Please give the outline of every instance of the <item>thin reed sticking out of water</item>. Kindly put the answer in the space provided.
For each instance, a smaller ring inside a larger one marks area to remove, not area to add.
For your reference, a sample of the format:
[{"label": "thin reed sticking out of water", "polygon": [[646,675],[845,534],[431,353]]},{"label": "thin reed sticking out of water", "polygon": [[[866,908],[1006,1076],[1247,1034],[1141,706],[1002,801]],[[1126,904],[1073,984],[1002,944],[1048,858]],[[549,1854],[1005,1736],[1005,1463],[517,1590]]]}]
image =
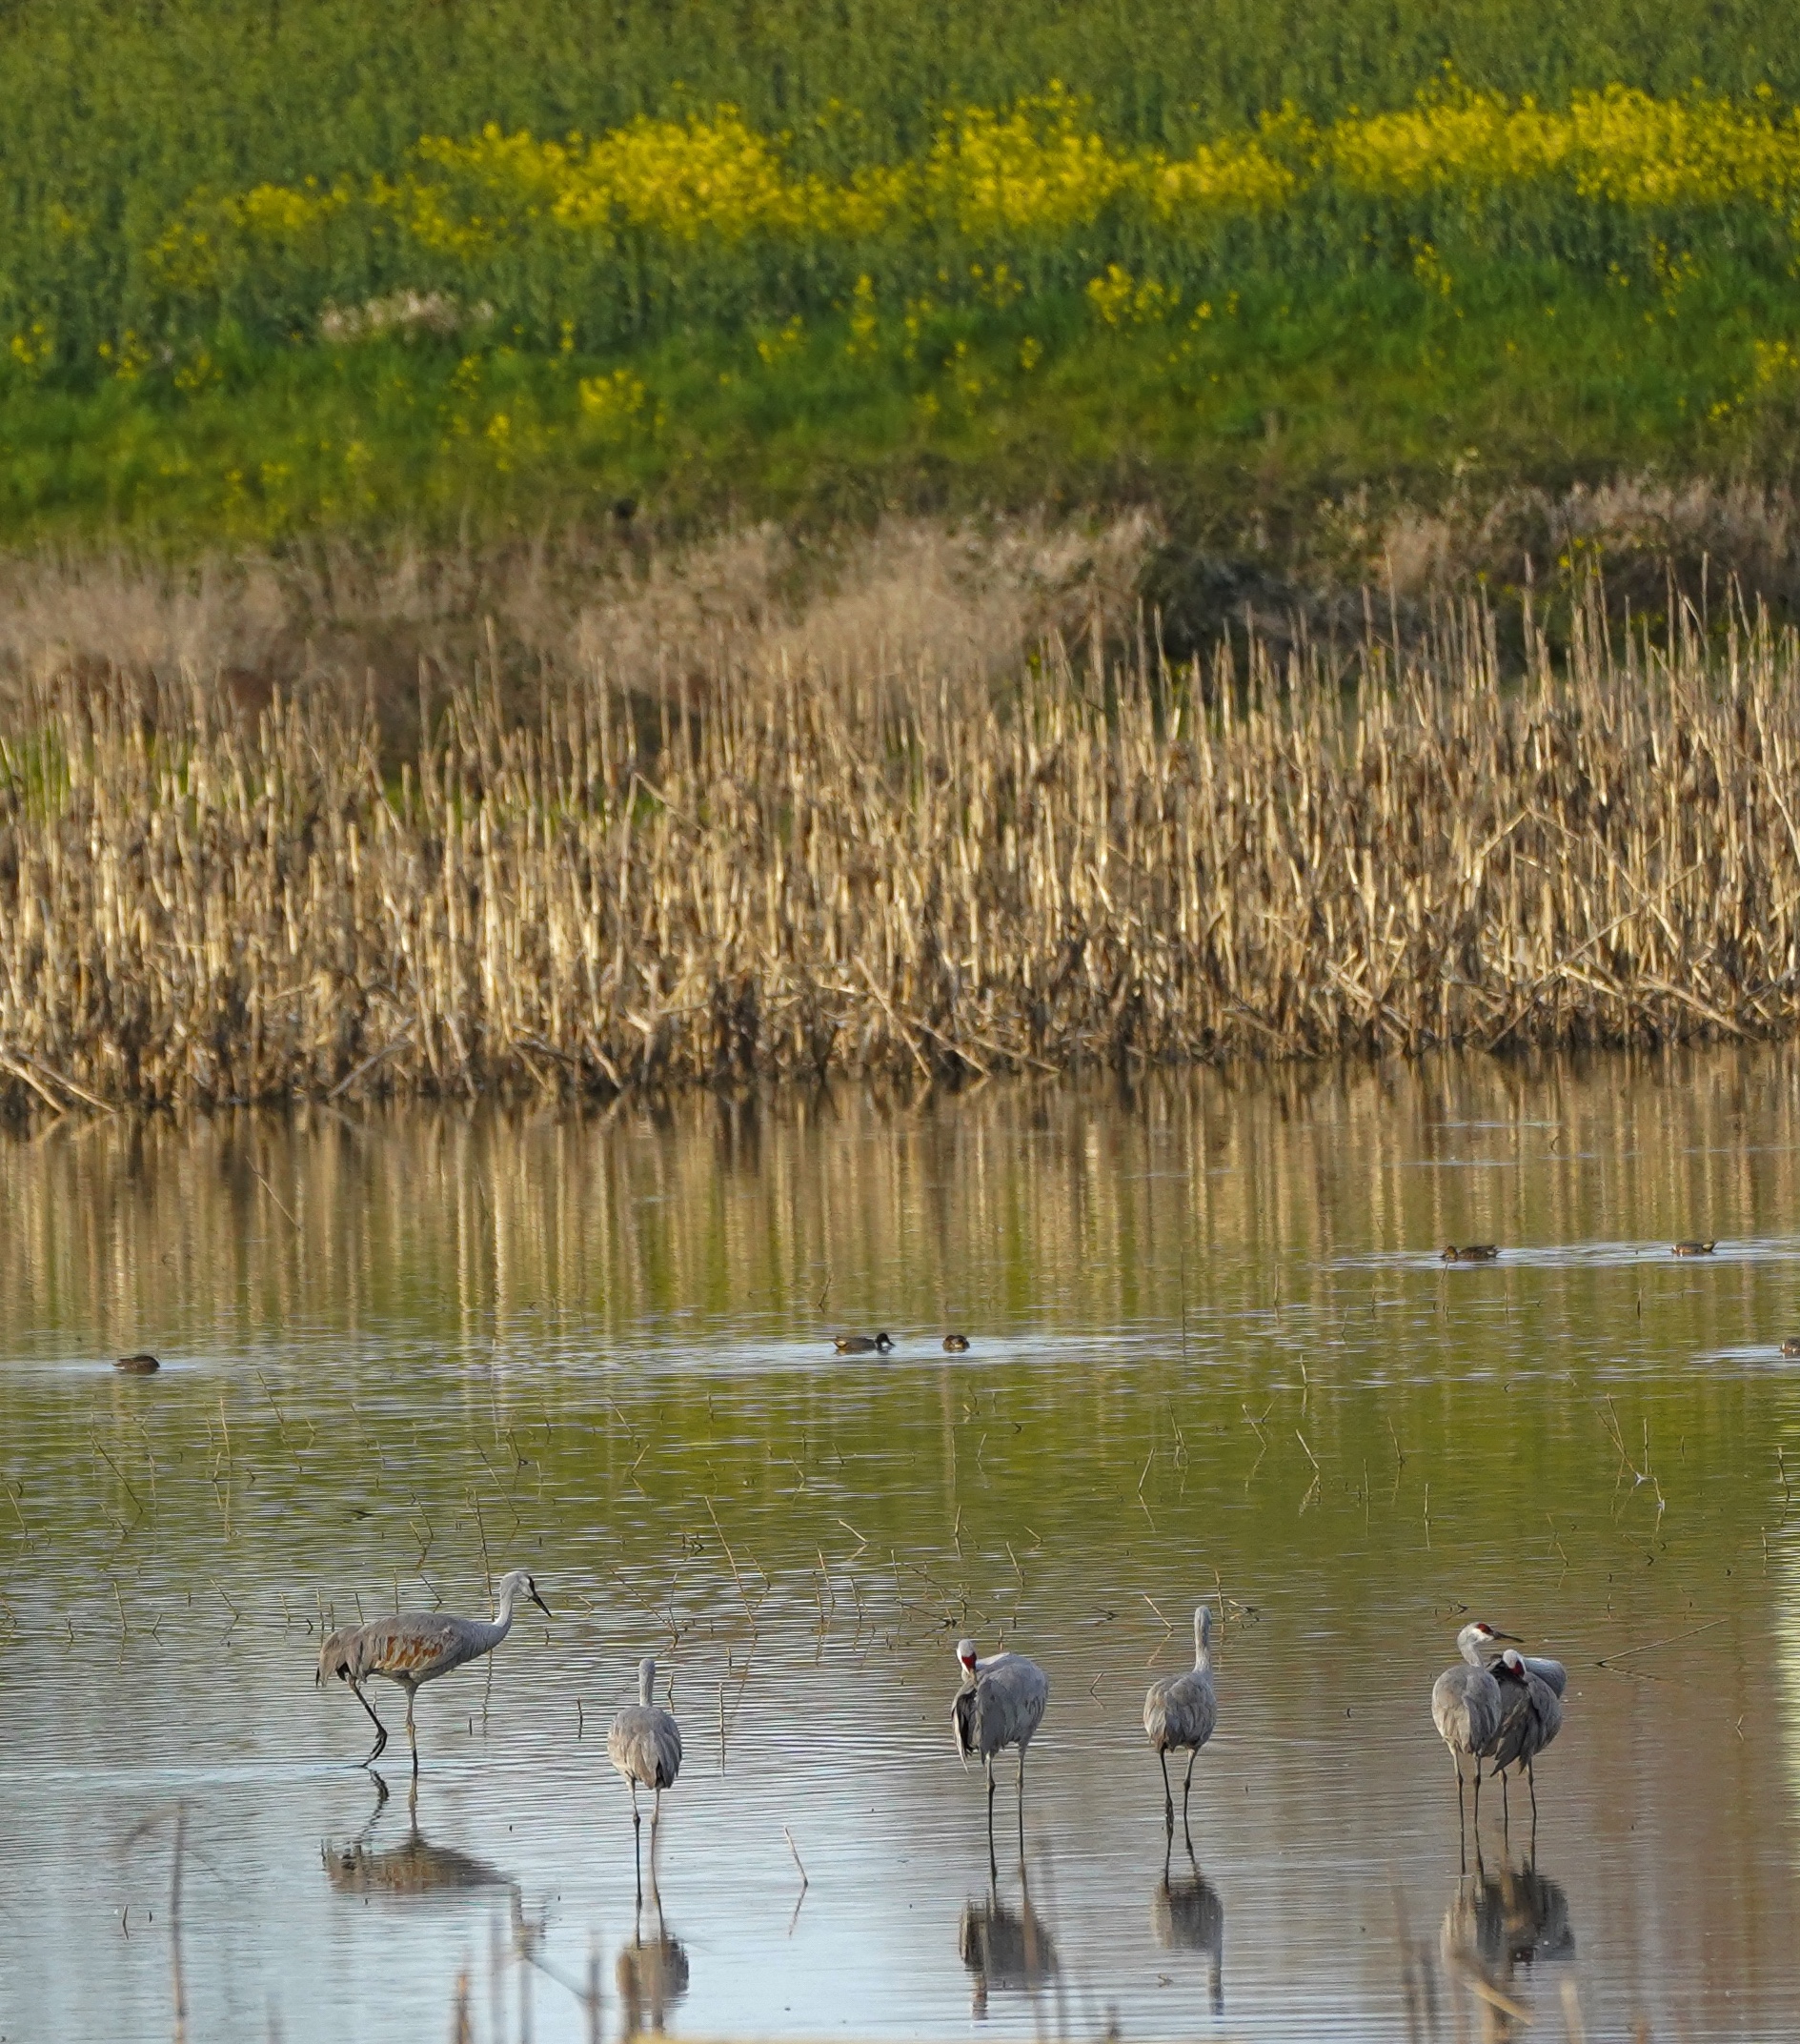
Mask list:
[{"label": "thin reed sticking out of water", "polygon": [[1668,641],[1611,638],[1591,605],[1560,669],[1527,627],[1525,677],[1503,680],[1492,613],[1471,600],[1409,655],[1365,647],[1347,680],[1322,651],[1275,660],[1259,645],[1175,671],[1149,658],[1077,665],[1056,644],[1008,689],[867,667],[841,677],[718,653],[704,682],[630,695],[597,671],[547,687],[533,719],[510,728],[485,681],[459,692],[398,782],[384,780],[372,717],[279,699],[252,724],[214,689],[68,676],[42,685],[0,743],[0,1085],[15,1110],[94,1103],[219,1103],[373,1091],[559,1093],[842,1072],[933,1079],[1102,1061],[1212,1059],[1784,1033],[1800,1020],[1794,971],[1800,930],[1800,640],[1741,617],[1714,655],[1683,608]]}]

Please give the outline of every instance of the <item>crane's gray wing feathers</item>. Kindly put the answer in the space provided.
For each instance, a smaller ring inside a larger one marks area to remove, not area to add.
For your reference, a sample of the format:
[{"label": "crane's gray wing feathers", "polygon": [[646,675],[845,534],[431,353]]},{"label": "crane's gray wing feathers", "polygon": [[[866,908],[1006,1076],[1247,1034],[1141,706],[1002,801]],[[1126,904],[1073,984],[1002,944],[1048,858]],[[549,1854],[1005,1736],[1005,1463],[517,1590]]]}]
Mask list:
[{"label": "crane's gray wing feathers", "polygon": [[1499,1732],[1502,1704],[1498,1685],[1486,1670],[1463,1663],[1446,1670],[1434,1682],[1431,1700],[1433,1719],[1442,1739],[1457,1751],[1480,1755]]},{"label": "crane's gray wing feathers", "polygon": [[672,1787],[678,1774],[683,1753],[678,1726],[671,1713],[660,1707],[637,1705],[623,1708],[615,1718],[606,1737],[609,1761],[621,1775],[652,1789]]},{"label": "crane's gray wing feathers", "polygon": [[953,1733],[959,1754],[966,1768],[969,1757],[976,1751],[975,1721],[977,1690],[972,1685],[960,1690],[953,1702],[952,1716]]},{"label": "crane's gray wing feathers", "polygon": [[1181,1676],[1165,1678],[1151,1685],[1145,1699],[1143,1725],[1154,1748],[1159,1751],[1191,1747],[1197,1750],[1209,1739],[1216,1726],[1217,1703],[1211,1685],[1191,1671]]},{"label": "crane's gray wing feathers", "polygon": [[1565,1694],[1567,1676],[1565,1665],[1549,1657],[1525,1656],[1525,1665],[1528,1671],[1543,1681],[1559,1699]]},{"label": "crane's gray wing feathers", "polygon": [[444,1613],[400,1615],[375,1620],[361,1629],[361,1642],[369,1670],[397,1680],[426,1680],[490,1650],[496,1628]]},{"label": "crane's gray wing feathers", "polygon": [[1560,1694],[1551,1683],[1532,1670],[1527,1684],[1529,1695],[1528,1723],[1520,1756],[1524,1762],[1530,1763],[1556,1737],[1561,1729],[1563,1710]]},{"label": "crane's gray wing feathers", "polygon": [[1508,1683],[1502,1690],[1502,1705],[1499,1722],[1490,1738],[1484,1742],[1481,1751],[1490,1759],[1492,1770],[1497,1771],[1515,1765],[1520,1759],[1523,1747],[1528,1735],[1531,1703],[1529,1683]]}]

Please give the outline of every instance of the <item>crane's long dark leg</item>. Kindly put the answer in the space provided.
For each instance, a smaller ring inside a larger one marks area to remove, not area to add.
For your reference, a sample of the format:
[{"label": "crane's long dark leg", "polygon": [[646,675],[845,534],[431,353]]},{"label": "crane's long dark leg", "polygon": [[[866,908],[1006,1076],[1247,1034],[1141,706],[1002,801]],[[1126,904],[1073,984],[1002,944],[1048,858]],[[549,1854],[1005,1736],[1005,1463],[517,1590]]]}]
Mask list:
[{"label": "crane's long dark leg", "polygon": [[407,1707],[406,1728],[412,1753],[412,1769],[413,1774],[415,1780],[419,1771],[418,1753],[414,1710],[417,1685],[409,1682],[406,1686]]},{"label": "crane's long dark leg", "polygon": [[651,1894],[659,1913],[661,1907],[657,1878],[657,1853],[659,1835],[660,1788],[658,1784],[654,1792],[650,1862]]},{"label": "crane's long dark leg", "polygon": [[1165,1831],[1172,1841],[1174,1814],[1172,1795],[1166,1762],[1166,1749],[1159,1752],[1165,1787]]},{"label": "crane's long dark leg", "polygon": [[1461,1768],[1461,1756],[1454,1748],[1450,1748],[1458,1790],[1459,1826],[1459,1868],[1461,1872],[1466,1872],[1466,1815],[1464,1779]]},{"label": "crane's long dark leg", "polygon": [[1022,1744],[1020,1749],[1018,1775],[1018,1831],[1020,1862],[1021,1869],[1024,1864],[1023,1802],[1023,1778],[1025,1759],[1025,1749]]},{"label": "crane's long dark leg", "polygon": [[1530,1863],[1535,1870],[1536,1832],[1537,1827],[1537,1808],[1535,1792],[1534,1766],[1527,1761],[1527,1781],[1530,1789],[1531,1810],[1532,1813],[1530,1838]]},{"label": "crane's long dark leg", "polygon": [[1482,1776],[1480,1758],[1478,1754],[1475,1758],[1474,1778],[1473,1811],[1476,1833],[1479,1841],[1479,1806]]},{"label": "crane's long dark leg", "polygon": [[375,1727],[376,1741],[372,1751],[361,1765],[365,1767],[373,1767],[373,1763],[381,1755],[388,1741],[388,1735],[385,1728],[364,1691],[356,1681],[347,1677],[350,1688]]},{"label": "crane's long dark leg", "polygon": [[1509,1845],[1509,1778],[1506,1771],[1502,1771],[1500,1777],[1502,1781],[1503,1792],[1503,1837]]},{"label": "crane's long dark leg", "polygon": [[990,1879],[997,1877],[997,1859],[994,1843],[993,1819],[996,1786],[991,1754],[986,1757],[985,1766],[987,1780],[987,1832],[990,1854]]},{"label": "crane's long dark leg", "polygon": [[642,1895],[641,1854],[641,1817],[638,1806],[637,1783],[635,1779],[631,1782],[632,1809],[634,1831],[634,1852],[637,1908],[641,1911]]},{"label": "crane's long dark leg", "polygon": [[1194,1768],[1198,1755],[1197,1747],[1191,1752],[1184,1781],[1183,1814],[1183,1833],[1188,1842],[1191,1855],[1191,1835],[1188,1830],[1188,1811]]}]

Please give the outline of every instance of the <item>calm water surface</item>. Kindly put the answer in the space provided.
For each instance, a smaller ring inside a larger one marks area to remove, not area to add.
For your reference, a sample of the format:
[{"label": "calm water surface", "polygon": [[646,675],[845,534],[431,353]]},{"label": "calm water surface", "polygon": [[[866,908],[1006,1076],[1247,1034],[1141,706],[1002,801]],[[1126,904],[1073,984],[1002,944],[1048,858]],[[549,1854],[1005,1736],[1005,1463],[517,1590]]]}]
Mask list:
[{"label": "calm water surface", "polygon": [[[1760,1050],[1534,1067],[1462,1062],[1004,1090],[911,1105],[854,1095],[559,1119],[454,1111],[61,1126],[0,1151],[0,2039],[156,2037],[243,2039],[448,2035],[461,1980],[472,2036],[1098,2035],[1565,2035],[1572,1996],[1591,2036],[1800,2037],[1800,1370],[1778,1348],[1800,1326],[1800,1061]],[[1539,1770],[1540,1818],[1488,1797],[1463,1873],[1455,1794],[1427,1692],[1474,1613],[1570,1664],[1567,1729]],[[410,1809],[399,1693],[376,1685],[394,1737],[381,1803],[354,1698],[313,1687],[321,1627],[404,1606],[484,1613],[491,1578],[525,1563],[556,1613],[419,1696],[423,1778]],[[1054,1691],[1027,1772],[1022,1869],[1007,1760],[992,1880],[980,1780],[958,1768],[947,1725],[961,1631],[1037,1654]],[[1160,1776],[1139,1723],[1145,1681],[1184,1664],[1200,1596],[1220,1603],[1220,1730],[1196,1771],[1192,1837],[1165,1859]],[[657,1905],[636,1912],[628,1797],[604,1762],[604,1729],[655,1652],[688,1744],[662,1829]],[[883,1326],[900,1337],[891,1360],[836,1358],[830,1334]],[[1497,1265],[1445,1268],[1445,1242],[1500,1242]],[[111,1358],[146,1346],[165,1361],[156,1378],[121,1378]],[[1669,1242],[1716,1236],[1714,1258],[1674,1261]]]}]

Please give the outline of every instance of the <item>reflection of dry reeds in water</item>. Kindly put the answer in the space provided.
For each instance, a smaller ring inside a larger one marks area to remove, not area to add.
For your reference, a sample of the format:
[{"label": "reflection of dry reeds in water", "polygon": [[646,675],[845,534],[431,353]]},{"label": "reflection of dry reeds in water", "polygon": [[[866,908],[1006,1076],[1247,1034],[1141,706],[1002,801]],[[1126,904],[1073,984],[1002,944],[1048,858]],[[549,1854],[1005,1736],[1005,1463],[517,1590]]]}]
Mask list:
[{"label": "reflection of dry reeds in water", "polygon": [[1797,1019],[1800,830],[1785,795],[1800,747],[1797,642],[1746,627],[1711,665],[1686,612],[1667,653],[1580,619],[1566,677],[1537,646],[1522,688],[1502,685],[1491,615],[1470,604],[1396,670],[1371,651],[1349,700],[1323,653],[1276,668],[1258,649],[1186,671],[1047,657],[1007,688],[868,665],[831,679],[795,661],[746,666],[721,642],[707,673],[629,695],[595,669],[510,723],[493,688],[459,690],[416,761],[384,781],[372,716],[279,699],[251,726],[223,712],[212,692],[125,680],[46,683],[6,744],[0,830],[0,1052],[14,1103],[241,1101],[302,1091],[596,1088],[842,1071],[939,1075],[1104,1062],[1785,1032]]}]

